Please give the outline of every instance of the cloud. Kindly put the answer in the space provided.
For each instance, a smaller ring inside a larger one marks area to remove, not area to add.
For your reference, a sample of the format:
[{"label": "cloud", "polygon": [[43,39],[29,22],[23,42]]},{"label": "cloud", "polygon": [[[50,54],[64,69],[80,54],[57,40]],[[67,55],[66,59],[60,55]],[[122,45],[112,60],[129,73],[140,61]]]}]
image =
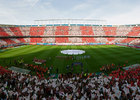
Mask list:
[{"label": "cloud", "polygon": [[108,24],[125,24],[130,23],[128,24],[135,23],[140,23],[139,15],[140,17],[139,11],[140,7],[139,6],[140,2],[139,0],[135,0],[135,2],[131,0],[0,0],[0,23],[21,24],[33,24],[33,20],[42,19],[55,18],[72,18],[70,19],[77,18],[96,19],[107,20]]},{"label": "cloud", "polygon": [[23,2],[24,2],[32,6],[32,7],[36,5],[40,0],[23,0]]},{"label": "cloud", "polygon": [[132,8],[134,9],[130,11],[129,12],[120,14],[113,16],[113,15],[110,17],[108,17],[109,23],[112,24],[140,24],[140,17],[139,19],[140,14],[139,11],[140,7],[134,7],[136,8]]},{"label": "cloud", "polygon": [[0,23],[3,24],[11,24],[17,22],[17,19],[15,15],[17,14],[15,10],[11,9],[0,4],[0,20],[1,18]]},{"label": "cloud", "polygon": [[89,6],[89,4],[83,3],[78,5],[77,5],[74,7],[73,8],[74,11],[76,11],[79,10],[77,11],[87,9]]}]

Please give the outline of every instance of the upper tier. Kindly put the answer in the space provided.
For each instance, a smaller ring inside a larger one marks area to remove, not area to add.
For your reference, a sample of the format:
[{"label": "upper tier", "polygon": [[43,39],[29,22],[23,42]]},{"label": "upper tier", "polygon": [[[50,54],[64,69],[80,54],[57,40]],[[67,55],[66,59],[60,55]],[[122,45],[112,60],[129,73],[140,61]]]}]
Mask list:
[{"label": "upper tier", "polygon": [[71,35],[73,36],[77,35],[81,36],[82,34],[82,36],[86,35],[95,36],[140,36],[140,26],[121,26],[117,27],[101,26],[40,26],[32,27],[34,26],[30,27],[29,26],[27,27],[21,27],[13,26],[15,27],[11,26],[13,27],[0,27],[0,36],[45,36],[62,35],[66,35],[70,36]]}]

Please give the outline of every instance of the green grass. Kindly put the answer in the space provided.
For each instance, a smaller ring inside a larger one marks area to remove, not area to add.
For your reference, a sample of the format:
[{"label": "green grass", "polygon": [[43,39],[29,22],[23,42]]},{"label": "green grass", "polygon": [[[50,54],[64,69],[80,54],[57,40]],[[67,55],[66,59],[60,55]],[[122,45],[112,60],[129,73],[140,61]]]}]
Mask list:
[{"label": "green grass", "polygon": [[[54,66],[53,72],[55,73],[56,70],[54,69],[58,68],[59,69],[59,73],[63,73],[67,72],[66,70],[66,66],[69,65],[70,65],[74,62],[82,62],[84,67],[84,70],[88,69],[89,72],[98,72],[101,66],[108,64],[112,64],[113,63],[117,65],[124,65],[127,60],[128,62],[127,66],[128,65],[139,63],[140,63],[140,50],[137,50],[133,48],[117,46],[115,45],[107,45],[89,46],[48,46],[30,45],[25,45],[27,46],[22,46],[19,48],[10,48],[4,51],[0,51],[0,65],[5,66],[9,66],[7,67],[14,65],[14,60],[18,60],[21,56],[22,57],[24,58],[24,62],[30,64],[34,64],[32,61],[34,57],[37,57],[39,59],[47,59],[46,66],[49,67],[52,65]],[[67,56],[65,55],[60,53],[61,50],[65,50],[67,49],[76,49],[85,50],[86,53],[78,56],[86,55],[90,55],[90,58],[88,59],[73,60],[61,59],[56,58],[56,56]],[[76,66],[75,65],[73,73],[81,72],[80,67],[81,66]],[[11,60],[13,62],[10,64]],[[51,57],[51,59],[48,58]]]}]

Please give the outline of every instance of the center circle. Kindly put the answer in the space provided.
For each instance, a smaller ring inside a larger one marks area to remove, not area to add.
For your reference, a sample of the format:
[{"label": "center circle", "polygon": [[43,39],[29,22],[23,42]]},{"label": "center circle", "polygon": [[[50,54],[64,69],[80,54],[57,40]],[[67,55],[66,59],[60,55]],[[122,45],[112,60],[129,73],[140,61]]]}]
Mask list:
[{"label": "center circle", "polygon": [[85,53],[85,51],[83,50],[62,50],[61,52],[62,54],[73,55],[77,55]]}]

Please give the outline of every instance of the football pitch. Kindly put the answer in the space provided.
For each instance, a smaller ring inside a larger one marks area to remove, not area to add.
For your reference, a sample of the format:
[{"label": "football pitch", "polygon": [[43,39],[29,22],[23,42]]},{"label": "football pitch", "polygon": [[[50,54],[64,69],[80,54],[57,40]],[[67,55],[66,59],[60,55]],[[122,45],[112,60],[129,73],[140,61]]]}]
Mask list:
[{"label": "football pitch", "polygon": [[[32,45],[26,45],[22,46],[13,48],[9,48],[4,50],[0,50],[0,65],[2,66],[6,66],[11,67],[9,66],[21,67],[19,66],[15,66],[14,61],[19,59],[22,58],[23,58],[25,64],[32,64],[36,65],[33,61],[33,60],[36,56],[37,59],[42,59],[46,60],[45,65],[43,64],[40,66],[47,67],[53,66],[53,70],[54,74],[56,72],[56,68],[58,68],[60,74],[61,73],[65,73],[69,70],[66,70],[66,66],[69,65],[70,65],[71,67],[72,63],[76,63],[79,62],[83,64],[83,69],[85,70],[83,71],[88,70],[88,72],[99,72],[101,67],[104,65],[115,63],[113,64],[123,66],[124,64],[129,65],[133,64],[140,63],[140,50],[133,48],[126,47],[113,45],[96,45],[88,46],[90,45],[84,46],[50,46]],[[85,52],[84,54],[71,56],[72,55],[63,54],[62,55],[61,50],[67,50],[69,49],[84,50]],[[78,73],[81,72],[81,66],[79,65],[74,65],[74,69],[73,71],[74,73]]]}]

